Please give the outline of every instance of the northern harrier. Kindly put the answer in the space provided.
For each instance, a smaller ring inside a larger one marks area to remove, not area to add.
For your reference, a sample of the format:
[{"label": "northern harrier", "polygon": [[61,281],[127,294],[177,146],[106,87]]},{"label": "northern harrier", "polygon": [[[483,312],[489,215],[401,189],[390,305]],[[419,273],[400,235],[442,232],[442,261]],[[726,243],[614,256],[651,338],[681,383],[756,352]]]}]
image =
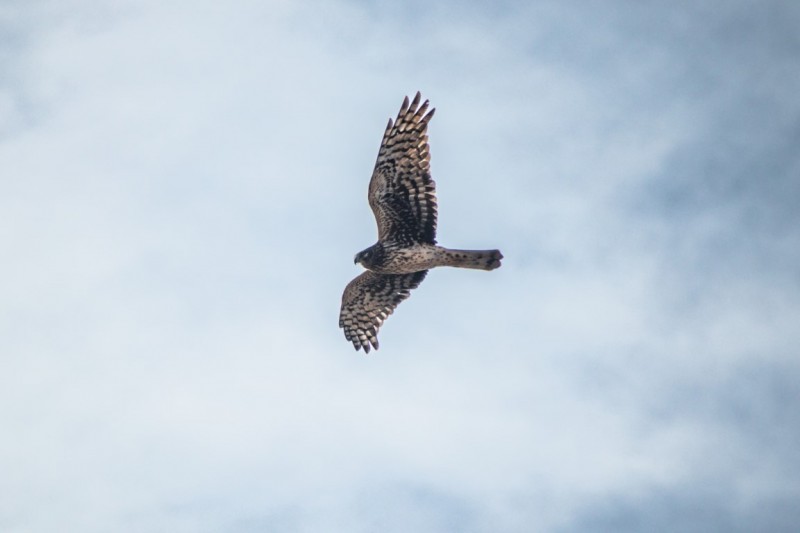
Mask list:
[{"label": "northern harrier", "polygon": [[427,126],[434,113],[434,108],[426,114],[429,104],[427,100],[419,106],[421,96],[418,91],[412,102],[405,98],[395,121],[389,120],[379,151],[376,164],[369,184],[368,199],[378,225],[378,242],[354,256],[354,263],[359,263],[368,270],[348,283],[343,293],[339,324],[343,328],[346,339],[352,342],[356,350],[363,348],[368,354],[371,347],[378,348],[377,332],[383,322],[425,277],[429,268],[447,266],[485,270],[498,268],[503,257],[499,250],[457,250],[436,246],[437,206],[435,184],[430,175],[430,157],[427,132]]}]

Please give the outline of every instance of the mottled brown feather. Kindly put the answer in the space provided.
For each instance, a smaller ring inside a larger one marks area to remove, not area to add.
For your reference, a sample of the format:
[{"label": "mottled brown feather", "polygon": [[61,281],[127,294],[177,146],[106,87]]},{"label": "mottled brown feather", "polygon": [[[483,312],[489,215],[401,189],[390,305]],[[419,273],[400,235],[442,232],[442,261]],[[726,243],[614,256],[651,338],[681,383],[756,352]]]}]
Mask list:
[{"label": "mottled brown feather", "polygon": [[411,290],[419,286],[428,271],[421,271],[408,274],[380,274],[369,271],[365,271],[350,282],[344,290],[340,314],[339,327],[343,328],[346,339],[353,343],[356,350],[363,348],[368,354],[371,347],[378,348],[377,332],[384,321],[402,301],[409,297]]},{"label": "mottled brown feather", "polygon": [[428,99],[420,105],[421,96],[419,91],[411,103],[406,96],[395,121],[390,120],[385,131],[369,186],[368,199],[378,225],[378,240],[404,246],[420,243],[436,244],[437,205],[435,185],[430,173],[430,152],[428,143],[427,126],[434,113],[434,108],[426,113],[429,104]]}]

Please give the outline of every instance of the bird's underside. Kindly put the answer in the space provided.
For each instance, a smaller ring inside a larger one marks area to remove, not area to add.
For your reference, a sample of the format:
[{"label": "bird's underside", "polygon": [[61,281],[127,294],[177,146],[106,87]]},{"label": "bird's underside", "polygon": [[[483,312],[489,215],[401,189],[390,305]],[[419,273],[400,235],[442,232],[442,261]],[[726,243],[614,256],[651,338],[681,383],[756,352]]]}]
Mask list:
[{"label": "bird's underside", "polygon": [[406,274],[443,266],[484,270],[492,270],[500,266],[501,255],[498,250],[460,250],[450,249],[433,244],[419,243],[408,246],[401,246],[390,243],[378,243],[379,248],[369,257],[362,257],[359,262],[373,272],[385,274]]},{"label": "bird's underside", "polygon": [[369,187],[368,198],[378,226],[378,242],[356,255],[355,260],[368,270],[347,284],[343,294],[339,325],[357,350],[362,348],[368,353],[371,348],[378,348],[377,332],[384,321],[425,277],[429,269],[441,266],[487,270],[498,268],[503,257],[499,250],[454,250],[436,245],[437,208],[435,184],[430,175],[430,156],[427,133],[427,126],[434,113],[433,109],[426,113],[428,106],[427,100],[419,106],[421,97],[419,91],[412,102],[406,97],[395,121],[390,120],[385,131]]}]

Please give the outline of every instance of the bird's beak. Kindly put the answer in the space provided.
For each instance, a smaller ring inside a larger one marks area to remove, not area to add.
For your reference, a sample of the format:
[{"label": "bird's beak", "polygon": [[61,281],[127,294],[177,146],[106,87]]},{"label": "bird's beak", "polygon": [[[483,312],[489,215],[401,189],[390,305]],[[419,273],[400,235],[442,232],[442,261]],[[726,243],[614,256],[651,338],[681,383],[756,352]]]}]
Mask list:
[{"label": "bird's beak", "polygon": [[358,262],[358,255],[354,256],[354,264],[357,264]]}]

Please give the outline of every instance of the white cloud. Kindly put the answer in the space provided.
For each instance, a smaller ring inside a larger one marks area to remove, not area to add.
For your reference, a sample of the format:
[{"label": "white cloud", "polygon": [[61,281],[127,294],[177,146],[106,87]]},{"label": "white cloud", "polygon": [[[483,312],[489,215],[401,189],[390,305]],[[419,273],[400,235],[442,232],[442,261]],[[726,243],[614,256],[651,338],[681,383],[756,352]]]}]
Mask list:
[{"label": "white cloud", "polygon": [[[780,25],[748,26],[746,3],[715,13],[603,11],[554,3],[517,6],[382,6],[353,3],[115,3],[84,2],[6,5],[0,16],[12,36],[0,80],[0,247],[0,350],[5,362],[0,381],[0,420],[8,436],[0,445],[0,525],[6,531],[104,530],[460,531],[591,529],[584,520],[656,523],[669,517],[650,500],[662,490],[679,514],[687,486],[731,485],[748,523],[766,523],[754,501],[771,510],[798,488],[795,465],[778,396],[795,405],[781,376],[794,376],[798,285],[790,283],[797,232],[791,223],[770,239],[742,220],[779,196],[730,185],[735,201],[709,202],[729,167],[759,168],[770,155],[780,192],[798,161],[788,150],[776,160],[763,142],[744,144],[721,117],[752,97],[797,116],[793,93],[773,90],[790,60]],[[435,271],[381,330],[381,351],[368,357],[354,353],[335,326],[340,293],[354,271],[349,258],[374,240],[374,223],[364,197],[380,134],[405,94],[420,88],[438,110],[431,127],[434,175],[440,194],[440,242],[456,247],[501,247],[507,259],[497,272]],[[724,24],[743,23],[753,52],[736,75],[721,67],[741,57]],[[759,137],[781,139],[792,120],[756,122]],[[711,508],[732,512],[725,492],[701,492]],[[754,88],[730,83],[757,71],[770,81]],[[756,424],[775,441],[760,441],[748,435]],[[751,259],[747,247],[754,243],[765,258]],[[753,59],[780,57],[773,69]],[[749,409],[738,418],[740,390]]]}]

